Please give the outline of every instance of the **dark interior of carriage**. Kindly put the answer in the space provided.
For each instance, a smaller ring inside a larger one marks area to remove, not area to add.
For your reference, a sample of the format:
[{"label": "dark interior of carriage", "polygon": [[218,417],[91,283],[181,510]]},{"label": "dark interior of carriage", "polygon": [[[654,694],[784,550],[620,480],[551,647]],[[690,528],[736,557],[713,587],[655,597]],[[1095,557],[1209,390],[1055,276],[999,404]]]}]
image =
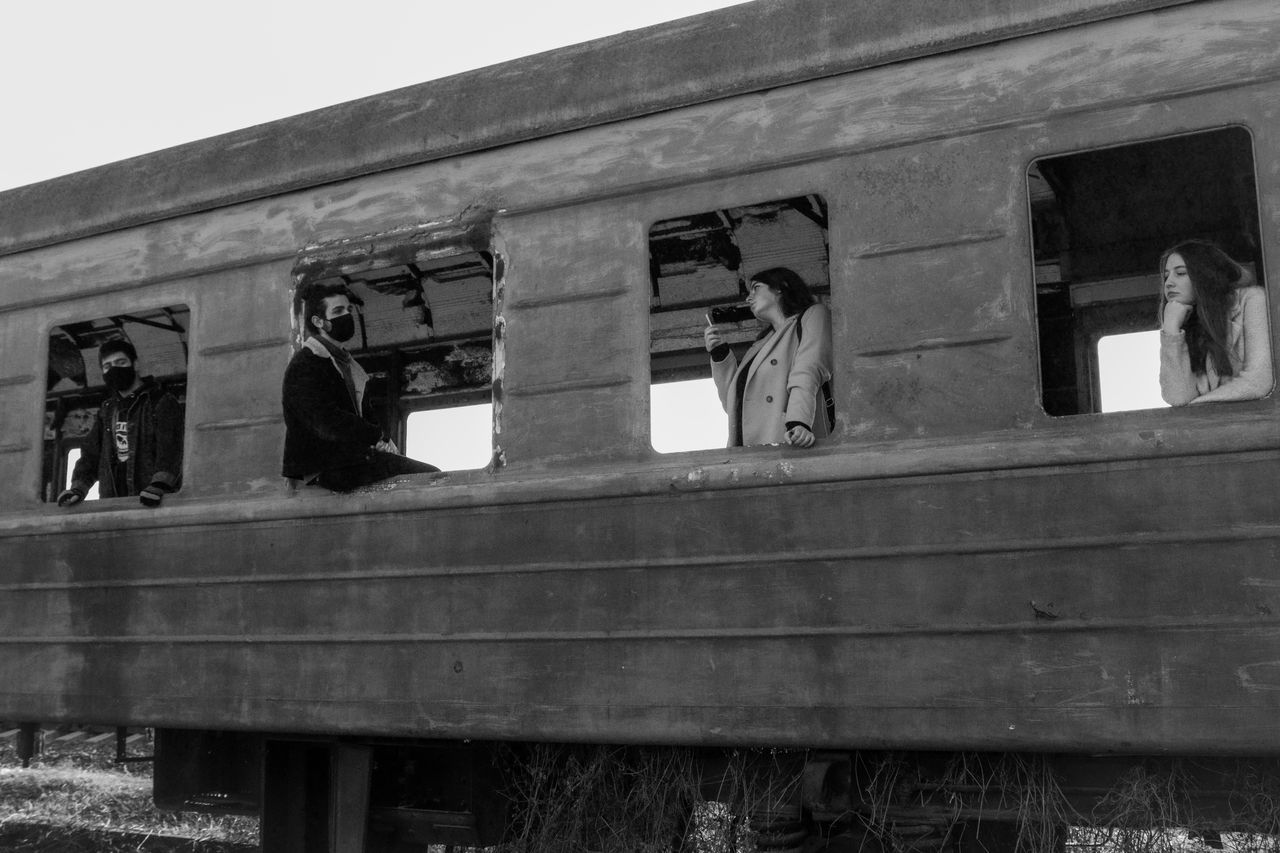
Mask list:
[{"label": "dark interior of carriage", "polygon": [[[1158,140],[1039,159],[1028,168],[1043,408],[1049,415],[1062,416],[1158,405],[1158,374],[1135,364],[1120,364],[1106,359],[1106,346],[1119,335],[1141,332],[1156,334],[1160,284],[1157,268],[1163,250],[1190,237],[1211,240],[1252,271],[1258,283],[1264,284],[1252,140],[1245,128],[1234,127]],[[1138,387],[1115,381],[1115,399],[1104,400],[1104,385],[1132,368]],[[1155,403],[1144,402],[1147,390],[1155,390]],[[1135,358],[1118,349],[1120,361]]]},{"label": "dark interior of carriage", "polygon": [[[186,305],[173,305],[82,321],[64,323],[51,329],[49,346],[43,448],[42,499],[50,502],[67,486],[74,463],[88,440],[98,408],[107,394],[98,358],[98,348],[107,340],[122,339],[131,342],[138,354],[137,367],[141,376],[153,376],[183,404],[186,396],[190,311]],[[89,499],[97,497],[96,487]]]}]

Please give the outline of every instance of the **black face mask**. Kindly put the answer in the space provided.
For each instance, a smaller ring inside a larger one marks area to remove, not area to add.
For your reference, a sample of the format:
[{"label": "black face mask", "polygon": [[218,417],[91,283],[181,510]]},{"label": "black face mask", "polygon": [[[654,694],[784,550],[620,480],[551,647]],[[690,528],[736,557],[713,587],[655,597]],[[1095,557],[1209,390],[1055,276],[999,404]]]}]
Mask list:
[{"label": "black face mask", "polygon": [[330,326],[328,333],[330,337],[339,342],[345,342],[351,339],[355,333],[355,318],[350,313],[333,318],[329,320]]},{"label": "black face mask", "polygon": [[134,384],[136,377],[135,367],[131,366],[114,366],[106,368],[103,372],[104,382],[109,389],[118,393],[122,393],[128,390]]}]

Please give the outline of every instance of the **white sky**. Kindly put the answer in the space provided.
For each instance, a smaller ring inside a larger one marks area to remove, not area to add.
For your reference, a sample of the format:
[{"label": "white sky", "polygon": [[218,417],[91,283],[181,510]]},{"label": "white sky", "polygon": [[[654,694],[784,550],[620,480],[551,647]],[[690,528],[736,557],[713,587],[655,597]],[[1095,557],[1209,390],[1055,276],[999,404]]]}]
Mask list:
[{"label": "white sky", "polygon": [[567,0],[458,2],[454,0],[225,0],[216,4],[150,0],[14,0],[3,8],[4,45],[0,50],[0,113],[5,131],[0,137],[0,190],[18,186],[326,106],[564,46],[736,4],[735,0]]}]

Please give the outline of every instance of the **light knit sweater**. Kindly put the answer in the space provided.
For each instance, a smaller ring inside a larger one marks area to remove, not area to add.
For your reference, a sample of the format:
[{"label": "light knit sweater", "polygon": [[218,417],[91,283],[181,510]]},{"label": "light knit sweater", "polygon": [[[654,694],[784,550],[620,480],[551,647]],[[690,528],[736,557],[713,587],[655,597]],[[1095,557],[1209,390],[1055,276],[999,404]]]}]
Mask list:
[{"label": "light knit sweater", "polygon": [[1256,399],[1267,395],[1273,387],[1272,354],[1266,294],[1262,287],[1250,286],[1237,291],[1229,319],[1228,346],[1232,370],[1232,375],[1220,375],[1212,362],[1212,357],[1207,357],[1204,373],[1192,372],[1185,332],[1170,334],[1161,331],[1160,380],[1162,398],[1172,406],[1220,401]]}]

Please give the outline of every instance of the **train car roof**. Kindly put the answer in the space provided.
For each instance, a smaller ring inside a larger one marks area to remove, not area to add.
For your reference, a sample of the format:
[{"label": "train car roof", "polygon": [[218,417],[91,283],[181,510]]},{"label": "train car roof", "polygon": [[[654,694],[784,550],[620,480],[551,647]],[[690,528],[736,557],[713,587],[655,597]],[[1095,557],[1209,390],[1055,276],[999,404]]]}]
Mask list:
[{"label": "train car roof", "polygon": [[[859,0],[759,0],[749,3],[580,44],[364,98],[140,156],[0,193],[0,255],[455,155],[916,57],[1187,2],[1191,0]],[[312,53],[298,45],[298,61],[347,61]]]}]

